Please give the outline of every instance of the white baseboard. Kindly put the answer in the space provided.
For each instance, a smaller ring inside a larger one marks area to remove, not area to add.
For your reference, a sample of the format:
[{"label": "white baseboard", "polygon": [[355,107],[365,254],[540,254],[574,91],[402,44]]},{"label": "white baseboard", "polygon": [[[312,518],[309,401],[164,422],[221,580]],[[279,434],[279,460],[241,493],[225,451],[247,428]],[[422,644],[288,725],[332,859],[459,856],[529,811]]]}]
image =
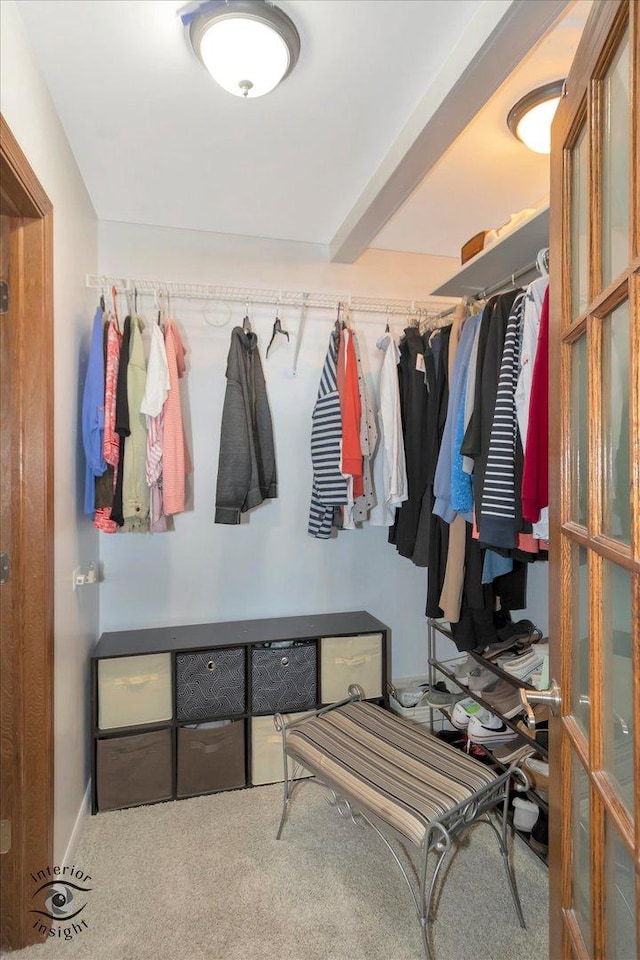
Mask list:
[{"label": "white baseboard", "polygon": [[61,865],[72,865],[74,861],[84,819],[90,815],[91,781],[90,779],[83,797],[66,850]]}]

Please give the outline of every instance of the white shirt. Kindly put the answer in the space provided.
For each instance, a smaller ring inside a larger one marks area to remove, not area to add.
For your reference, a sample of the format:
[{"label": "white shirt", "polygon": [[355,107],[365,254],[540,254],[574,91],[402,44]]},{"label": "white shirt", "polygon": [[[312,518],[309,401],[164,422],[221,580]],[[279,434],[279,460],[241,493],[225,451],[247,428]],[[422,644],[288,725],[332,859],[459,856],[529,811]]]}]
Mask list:
[{"label": "white shirt", "polygon": [[145,391],[141,405],[140,412],[150,417],[155,417],[159,415],[162,409],[170,388],[169,373],[164,338],[160,325],[154,322],[151,326],[151,334]]},{"label": "white shirt", "polygon": [[538,341],[541,312],[545,294],[550,279],[546,276],[533,281],[527,289],[526,294],[520,356],[520,368],[515,395],[516,410],[523,452],[526,448],[526,440],[529,418],[529,413],[533,370]]},{"label": "white shirt", "polygon": [[398,374],[399,350],[395,339],[388,333],[377,341],[378,348],[385,352],[380,375],[378,423],[379,421],[380,440],[374,460],[374,485],[377,495],[377,505],[370,512],[370,524],[381,526],[390,526],[394,523],[396,508],[408,499],[408,492],[403,434],[402,428]]}]

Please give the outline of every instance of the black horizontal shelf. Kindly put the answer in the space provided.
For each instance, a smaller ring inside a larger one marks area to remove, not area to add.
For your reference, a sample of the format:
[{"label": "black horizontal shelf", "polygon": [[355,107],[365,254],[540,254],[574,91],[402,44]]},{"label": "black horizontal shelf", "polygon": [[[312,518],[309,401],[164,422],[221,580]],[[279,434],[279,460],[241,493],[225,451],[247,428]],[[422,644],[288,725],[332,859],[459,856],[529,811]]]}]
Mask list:
[{"label": "black horizontal shelf", "polygon": [[167,720],[150,723],[145,723],[104,729],[98,728],[94,729],[94,734],[97,739],[106,739],[119,736],[124,736],[134,734],[141,734],[174,727],[174,719]]},{"label": "black horizontal shelf", "polygon": [[342,613],[250,620],[243,620],[149,628],[103,633],[91,655],[92,659],[174,652],[179,653],[223,647],[243,646],[286,641],[318,640],[324,637],[353,636],[374,633],[388,633],[389,628],[375,617],[363,610]]}]

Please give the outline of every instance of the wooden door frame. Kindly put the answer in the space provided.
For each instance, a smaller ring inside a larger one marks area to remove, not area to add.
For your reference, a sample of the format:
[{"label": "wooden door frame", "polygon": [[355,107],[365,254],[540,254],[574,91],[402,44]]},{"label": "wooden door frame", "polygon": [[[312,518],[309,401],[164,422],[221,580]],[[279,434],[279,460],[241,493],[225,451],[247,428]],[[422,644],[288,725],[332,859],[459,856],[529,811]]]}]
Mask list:
[{"label": "wooden door frame", "polygon": [[9,321],[12,374],[10,409],[13,449],[10,463],[2,463],[2,475],[9,476],[12,520],[11,542],[1,548],[10,554],[11,601],[8,631],[4,623],[3,649],[10,645],[17,675],[1,677],[3,692],[8,694],[11,705],[1,734],[10,760],[2,774],[10,789],[2,801],[11,819],[12,850],[3,856],[0,868],[3,908],[1,947],[18,948],[43,937],[34,930],[30,911],[33,886],[30,873],[52,865],[54,812],[53,701],[54,629],[53,314],[53,207],[6,122],[0,114],[0,197],[2,212],[11,216],[10,263],[10,313],[0,319]]},{"label": "wooden door frame", "polygon": [[[602,533],[603,471],[599,418],[589,423],[589,522],[586,532],[569,514],[571,472],[570,455],[571,432],[569,418],[571,380],[569,344],[585,333],[595,344],[588,357],[600,356],[601,342],[595,338],[596,325],[623,301],[626,293],[632,312],[640,294],[640,262],[637,239],[640,228],[640,176],[634,176],[635,194],[630,192],[630,262],[628,268],[601,290],[599,246],[590,242],[587,256],[588,272],[587,309],[577,317],[573,317],[569,278],[571,267],[570,221],[571,169],[570,152],[584,123],[590,140],[588,215],[591,224],[601,223],[600,159],[596,151],[601,135],[601,79],[618,45],[625,22],[629,21],[633,70],[631,99],[637,98],[640,21],[637,0],[620,0],[594,5],[568,78],[566,93],[557,110],[552,132],[551,187],[551,258],[549,368],[550,397],[562,397],[562,416],[550,416],[550,621],[553,639],[551,671],[560,681],[563,696],[562,719],[551,722],[550,753],[559,759],[560,776],[550,778],[550,957],[585,957],[581,933],[572,905],[572,824],[564,798],[571,797],[572,756],[580,757],[590,780],[592,831],[595,841],[592,847],[591,901],[598,906],[592,917],[595,955],[604,956],[606,895],[603,870],[599,867],[605,840],[605,813],[629,848],[634,846],[634,826],[629,824],[605,770],[602,729],[599,720],[604,711],[602,685],[603,643],[601,613],[604,603],[599,578],[597,590],[590,581],[589,620],[597,625],[590,634],[591,653],[590,728],[587,746],[572,713],[571,659],[574,648],[571,599],[567,574],[571,544],[593,549],[599,563],[608,558],[636,576],[640,571],[636,550],[640,540],[640,510],[631,507],[632,544],[627,557]],[[633,655],[635,682],[635,764],[640,770],[640,650],[636,644]],[[601,410],[602,394],[599,365],[590,364],[588,387],[589,409]],[[638,384],[630,393],[630,440],[638,437],[637,412],[640,399]],[[631,457],[632,490],[640,491],[640,452],[637,448]],[[632,359],[640,356],[640,330],[632,328],[629,348]],[[635,796],[635,852],[640,845],[640,795]],[[638,152],[637,131],[632,127],[630,131],[630,155],[633,164]],[[640,608],[640,596],[636,596],[634,610]]]}]

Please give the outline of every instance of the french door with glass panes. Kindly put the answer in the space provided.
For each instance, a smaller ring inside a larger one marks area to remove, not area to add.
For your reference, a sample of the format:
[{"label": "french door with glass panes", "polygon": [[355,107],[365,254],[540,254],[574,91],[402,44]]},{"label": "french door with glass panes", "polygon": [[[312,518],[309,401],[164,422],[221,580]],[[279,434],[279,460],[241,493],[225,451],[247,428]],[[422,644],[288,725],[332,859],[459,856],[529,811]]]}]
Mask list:
[{"label": "french door with glass panes", "polygon": [[550,390],[551,672],[559,682],[562,697],[561,716],[551,723],[550,856],[551,958],[597,958],[603,960],[633,960],[640,955],[638,920],[640,853],[640,217],[639,2],[595,1],[553,124],[551,168]]}]

